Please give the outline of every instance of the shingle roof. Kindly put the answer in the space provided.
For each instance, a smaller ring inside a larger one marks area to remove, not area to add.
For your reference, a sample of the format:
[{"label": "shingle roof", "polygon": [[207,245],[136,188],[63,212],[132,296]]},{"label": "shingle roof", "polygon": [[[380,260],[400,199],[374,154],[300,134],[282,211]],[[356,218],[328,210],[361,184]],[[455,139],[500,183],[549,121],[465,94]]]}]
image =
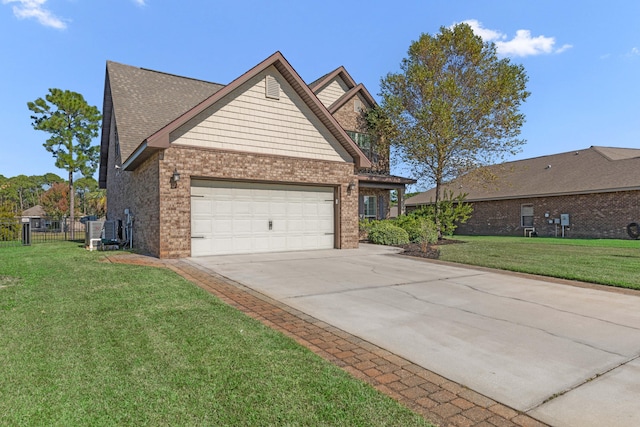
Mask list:
[{"label": "shingle roof", "polygon": [[134,167],[145,158],[141,153],[148,155],[152,151],[169,147],[169,132],[209,105],[216,102],[260,71],[271,65],[275,66],[278,70],[299,94],[315,114],[343,145],[354,159],[358,167],[370,166],[370,162],[306,85],[279,51],[268,58],[227,85],[222,85],[107,61],[103,113],[100,172],[99,184],[101,188],[106,188],[106,170],[112,110],[117,124],[118,138],[123,166]]},{"label": "shingle roof", "polygon": [[[640,190],[640,149],[636,149],[593,146],[587,149],[505,163],[486,167],[462,177],[444,186],[444,189],[451,190],[454,194],[467,193],[466,201],[474,201],[508,199],[619,191]],[[435,198],[435,188],[405,200],[407,205],[412,206],[432,203]]]},{"label": "shingle roof", "polygon": [[107,72],[110,85],[115,117],[118,124],[118,135],[122,159],[126,160],[141,143],[145,139],[225,86],[224,85],[183,77],[131,66],[113,62],[107,62]]}]

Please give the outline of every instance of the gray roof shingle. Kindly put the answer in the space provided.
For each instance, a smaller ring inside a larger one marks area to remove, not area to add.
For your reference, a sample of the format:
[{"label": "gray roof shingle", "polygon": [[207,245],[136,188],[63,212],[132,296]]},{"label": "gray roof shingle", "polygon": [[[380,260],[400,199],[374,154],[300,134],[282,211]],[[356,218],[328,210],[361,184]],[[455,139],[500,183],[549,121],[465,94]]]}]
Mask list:
[{"label": "gray roof shingle", "polygon": [[[467,193],[466,201],[476,201],[551,196],[570,194],[583,194],[640,189],[640,149],[605,147],[594,146],[587,149],[488,166],[466,175],[444,186],[444,189],[451,190],[454,194]],[[435,200],[435,188],[406,199],[406,205],[411,206],[428,204]]]},{"label": "gray roof shingle", "polygon": [[225,86],[224,85],[178,76],[108,61],[107,66],[107,72],[111,90],[111,96],[115,118],[118,126],[118,137],[120,145],[122,161],[126,161],[129,157],[144,140],[168,124],[173,120],[197,105]]}]

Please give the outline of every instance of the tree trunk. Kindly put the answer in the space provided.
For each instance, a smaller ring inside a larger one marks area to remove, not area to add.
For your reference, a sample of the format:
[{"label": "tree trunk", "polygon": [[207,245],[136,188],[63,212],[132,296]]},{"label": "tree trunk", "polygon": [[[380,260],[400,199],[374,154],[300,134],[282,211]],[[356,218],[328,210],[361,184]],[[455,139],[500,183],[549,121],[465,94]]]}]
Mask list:
[{"label": "tree trunk", "polygon": [[440,240],[442,237],[441,225],[439,216],[440,212],[440,197],[441,179],[436,177],[436,192],[435,196],[434,215],[435,216],[434,220],[438,237]]},{"label": "tree trunk", "polygon": [[74,197],[73,174],[70,170],[69,175],[69,189],[70,211],[70,240],[75,240],[75,228],[74,201],[75,203]]}]

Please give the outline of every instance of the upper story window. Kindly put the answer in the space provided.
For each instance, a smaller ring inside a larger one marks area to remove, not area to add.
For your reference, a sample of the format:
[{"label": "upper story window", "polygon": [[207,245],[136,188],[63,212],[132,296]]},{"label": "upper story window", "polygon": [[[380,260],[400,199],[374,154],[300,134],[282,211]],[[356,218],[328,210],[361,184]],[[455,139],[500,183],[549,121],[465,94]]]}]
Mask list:
[{"label": "upper story window", "polygon": [[371,140],[370,135],[363,133],[351,131],[345,131],[357,145],[367,154],[371,147]]},{"label": "upper story window", "polygon": [[367,157],[368,159],[374,163],[378,162],[380,158],[379,153],[375,151],[375,147],[372,143],[372,139],[369,134],[352,131],[345,131],[351,138],[354,141]]}]

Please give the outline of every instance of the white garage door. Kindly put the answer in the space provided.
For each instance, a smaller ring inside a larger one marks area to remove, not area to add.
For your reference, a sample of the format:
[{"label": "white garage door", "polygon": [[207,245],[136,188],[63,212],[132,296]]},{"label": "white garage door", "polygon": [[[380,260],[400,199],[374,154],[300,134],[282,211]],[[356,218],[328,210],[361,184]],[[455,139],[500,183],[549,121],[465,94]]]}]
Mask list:
[{"label": "white garage door", "polygon": [[191,191],[191,248],[193,256],[321,249],[334,248],[334,190],[330,187],[317,187],[193,180]]}]

